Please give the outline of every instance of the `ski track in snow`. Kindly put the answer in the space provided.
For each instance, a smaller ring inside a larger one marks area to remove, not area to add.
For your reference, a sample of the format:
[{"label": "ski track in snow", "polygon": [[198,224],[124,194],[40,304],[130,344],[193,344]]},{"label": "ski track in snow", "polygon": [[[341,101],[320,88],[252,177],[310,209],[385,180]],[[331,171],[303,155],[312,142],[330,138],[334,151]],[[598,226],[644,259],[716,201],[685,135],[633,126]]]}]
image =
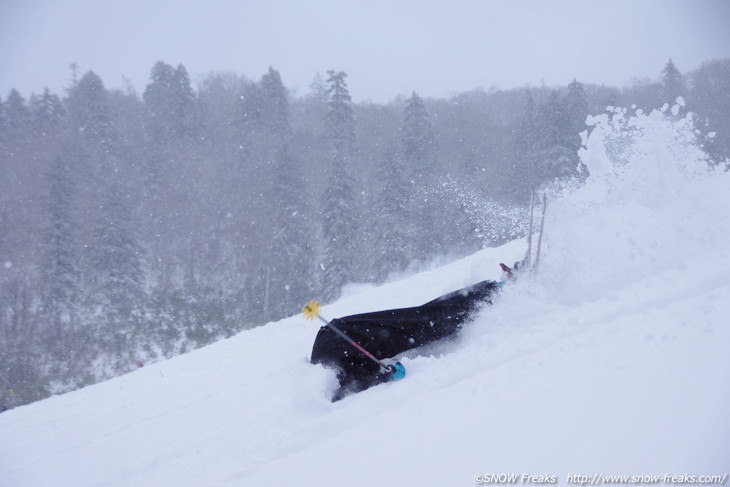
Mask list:
[{"label": "ski track in snow", "polygon": [[[673,170],[670,138],[684,134],[681,120],[669,125],[654,114],[634,120],[659,154],[642,170],[613,165],[597,141],[613,135],[608,119],[599,119],[587,143],[586,164],[602,172],[574,194],[554,196],[547,213],[544,259],[538,279],[508,284],[493,306],[486,307],[454,338],[406,353],[401,359],[409,374],[404,381],[383,384],[333,404],[327,399],[336,386],[334,373],[307,361],[319,324],[297,316],[250,330],[229,339],[109,381],[0,414],[0,487],[115,486],[271,486],[474,485],[475,473],[554,475],[564,485],[569,474],[664,475],[720,475],[730,472],[730,259],[730,221],[723,215],[729,201],[729,175],[698,176],[686,173],[686,158],[699,156],[681,144],[681,163]],[[377,309],[414,306],[478,281],[499,278],[499,262],[510,264],[524,256],[524,239],[381,286],[349,286],[342,299],[321,309],[327,319]],[[639,150],[643,161],[654,157]]]}]

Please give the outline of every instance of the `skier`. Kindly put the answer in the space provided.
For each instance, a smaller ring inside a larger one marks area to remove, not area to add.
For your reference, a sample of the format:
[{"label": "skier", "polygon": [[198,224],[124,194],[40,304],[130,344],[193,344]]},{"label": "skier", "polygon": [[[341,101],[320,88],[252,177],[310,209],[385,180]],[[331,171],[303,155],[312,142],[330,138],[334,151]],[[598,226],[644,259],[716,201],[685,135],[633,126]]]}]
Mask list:
[{"label": "skier", "polygon": [[[448,294],[416,307],[379,311],[349,316],[332,320],[330,324],[336,328],[378,360],[390,359],[404,352],[453,335],[485,304],[492,304],[492,299],[504,282],[484,281]],[[340,386],[332,398],[333,403],[350,394],[362,391],[380,383],[401,378],[405,375],[405,369],[397,362],[386,369],[360,351],[326,325],[320,329],[315,339],[310,362],[335,369]]]},{"label": "skier", "polygon": [[312,349],[311,362],[336,369],[340,387],[331,399],[334,403],[349,394],[361,391],[380,383],[405,377],[405,368],[398,362],[390,363],[386,361],[401,353],[453,335],[485,304],[492,304],[492,298],[507,281],[513,281],[528,270],[532,278],[537,277],[548,196],[543,194],[541,220],[535,260],[532,265],[532,245],[534,209],[537,199],[535,191],[531,188],[528,246],[525,257],[511,268],[502,263],[503,276],[500,282],[484,281],[441,297],[417,307],[381,311],[349,316],[327,322],[319,313],[319,304],[313,300],[303,308],[304,316],[313,320],[316,316],[326,323],[318,332]]}]

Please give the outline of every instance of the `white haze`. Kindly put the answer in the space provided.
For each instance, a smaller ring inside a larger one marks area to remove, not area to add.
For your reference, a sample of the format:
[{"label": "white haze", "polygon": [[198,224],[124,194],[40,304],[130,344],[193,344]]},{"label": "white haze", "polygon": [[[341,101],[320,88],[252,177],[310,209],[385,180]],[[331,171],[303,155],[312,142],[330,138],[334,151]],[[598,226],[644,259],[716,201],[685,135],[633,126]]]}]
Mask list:
[{"label": "white haze", "polygon": [[47,87],[58,93],[70,82],[70,63],[77,63],[80,72],[95,71],[112,88],[132,87],[138,92],[144,91],[152,64],[161,60],[174,65],[182,63],[195,79],[211,72],[235,72],[257,80],[271,65],[281,73],[285,84],[299,94],[305,94],[316,75],[334,69],[346,71],[354,101],[369,100],[382,103],[415,90],[424,97],[442,97],[471,89],[510,88],[531,84],[566,85],[575,78],[582,82],[623,86],[637,78],[657,78],[670,56],[682,72],[694,69],[705,61],[730,57],[730,3],[723,0],[610,0],[512,1],[462,0],[457,2],[364,0],[343,2],[335,0],[244,2],[213,0],[207,2],[127,0],[123,2],[79,0],[0,0],[0,96],[5,97],[12,87],[27,95]]}]

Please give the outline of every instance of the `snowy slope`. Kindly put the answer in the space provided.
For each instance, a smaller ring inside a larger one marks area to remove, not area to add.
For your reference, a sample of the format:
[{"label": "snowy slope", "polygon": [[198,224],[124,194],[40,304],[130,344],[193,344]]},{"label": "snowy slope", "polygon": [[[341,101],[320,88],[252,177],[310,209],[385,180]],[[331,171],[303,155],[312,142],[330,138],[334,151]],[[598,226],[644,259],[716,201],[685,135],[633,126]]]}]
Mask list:
[{"label": "snowy slope", "polygon": [[[334,404],[326,399],[336,382],[332,373],[307,362],[318,325],[298,316],[242,333],[222,342],[91,387],[0,414],[0,487],[90,486],[270,486],[475,485],[475,474],[553,475],[560,484],[568,483],[568,475],[723,475],[730,472],[730,348],[730,220],[725,213],[730,201],[730,173],[707,174],[688,119],[671,121],[659,114],[632,116],[620,112],[597,119],[582,158],[593,174],[583,187],[552,196],[548,213],[544,262],[537,282],[523,281],[506,289],[499,302],[486,310],[455,340],[403,358],[409,377],[398,383],[384,384]],[[416,305],[462,286],[499,276],[498,262],[515,262],[525,251],[523,240],[382,286],[352,286],[341,300],[323,309],[323,316],[334,317],[369,310]],[[605,156],[621,147],[621,160]]]}]

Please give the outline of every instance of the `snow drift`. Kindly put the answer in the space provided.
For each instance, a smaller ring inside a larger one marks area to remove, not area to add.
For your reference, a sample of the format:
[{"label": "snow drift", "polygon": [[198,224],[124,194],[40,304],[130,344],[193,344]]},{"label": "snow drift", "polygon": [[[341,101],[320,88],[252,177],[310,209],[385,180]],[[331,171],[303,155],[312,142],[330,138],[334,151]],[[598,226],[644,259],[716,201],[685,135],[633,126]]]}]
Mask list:
[{"label": "snow drift", "polygon": [[[379,485],[468,486],[502,474],[566,483],[581,474],[597,480],[602,475],[723,475],[730,471],[730,353],[730,221],[725,214],[730,200],[730,174],[721,169],[710,170],[695,137],[690,118],[662,112],[645,114],[616,109],[592,120],[581,157],[591,175],[583,186],[552,195],[547,215],[543,262],[537,282],[523,281],[506,289],[498,303],[484,310],[456,339],[401,358],[408,371],[407,380],[378,386],[332,405],[326,396],[337,384],[333,373],[307,362],[318,325],[297,316],[243,333],[219,343],[88,388],[0,414],[0,486],[176,486]],[[329,318],[378,309],[417,305],[460,287],[499,276],[498,262],[512,263],[524,254],[524,240],[495,249],[487,249],[460,261],[378,287],[353,287],[345,298],[321,310]]]}]

